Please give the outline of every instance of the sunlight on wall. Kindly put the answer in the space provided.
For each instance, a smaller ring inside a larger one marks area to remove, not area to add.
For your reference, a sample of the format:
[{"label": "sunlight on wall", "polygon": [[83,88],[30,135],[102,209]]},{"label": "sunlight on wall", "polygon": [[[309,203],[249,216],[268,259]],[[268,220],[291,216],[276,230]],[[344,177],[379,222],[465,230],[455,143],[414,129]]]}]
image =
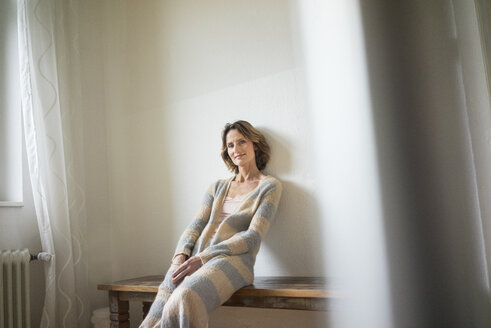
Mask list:
[{"label": "sunlight on wall", "polygon": [[357,1],[348,1],[298,2],[300,37],[303,48],[309,108],[312,118],[317,169],[316,173],[321,182],[318,194],[324,226],[324,237],[326,241],[326,250],[325,254],[327,275],[334,280],[333,287],[342,289],[347,297],[347,303],[333,309],[330,320],[334,327],[391,327],[390,301],[388,291],[388,279],[379,185],[377,171],[376,152],[372,118],[360,12]]}]

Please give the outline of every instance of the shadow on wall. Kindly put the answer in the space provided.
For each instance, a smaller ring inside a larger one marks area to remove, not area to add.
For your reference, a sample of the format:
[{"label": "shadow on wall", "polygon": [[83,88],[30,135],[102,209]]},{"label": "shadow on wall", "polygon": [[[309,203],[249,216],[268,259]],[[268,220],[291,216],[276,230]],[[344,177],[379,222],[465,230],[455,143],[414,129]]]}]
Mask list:
[{"label": "shadow on wall", "polygon": [[324,248],[322,240],[322,229],[318,229],[321,223],[318,208],[314,195],[297,185],[287,181],[282,181],[283,185],[283,194],[279,209],[276,216],[276,220],[264,242],[265,249],[271,252],[277,262],[278,272],[274,274],[292,276],[320,276],[324,274],[323,258],[319,256]]},{"label": "shadow on wall", "polygon": [[257,128],[262,132],[271,148],[271,157],[269,162],[265,171],[268,172],[270,168],[276,175],[280,176],[288,174],[292,171],[291,146],[286,139],[276,134],[272,131],[266,128],[259,126]]},{"label": "shadow on wall", "polygon": [[[275,262],[269,265],[267,274],[296,276],[303,275],[307,276],[324,275],[323,258],[318,256],[324,248],[322,234],[320,213],[315,194],[297,182],[282,179],[283,190],[282,197],[275,219],[263,243],[261,252],[263,256],[258,260],[260,266],[261,258],[267,258],[268,263]],[[287,176],[293,171],[291,147],[286,139],[280,137],[268,129],[260,128],[270,144],[272,151],[271,161],[268,165],[269,171],[274,172],[273,176]],[[258,269],[258,275],[263,274]],[[310,166],[310,162],[304,164]]]}]

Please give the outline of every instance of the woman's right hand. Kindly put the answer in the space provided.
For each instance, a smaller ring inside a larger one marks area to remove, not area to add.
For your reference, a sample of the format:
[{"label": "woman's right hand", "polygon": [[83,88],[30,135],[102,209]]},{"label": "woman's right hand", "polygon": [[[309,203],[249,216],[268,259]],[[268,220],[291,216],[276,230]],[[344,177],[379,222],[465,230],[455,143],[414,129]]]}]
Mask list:
[{"label": "woman's right hand", "polygon": [[203,264],[201,258],[197,256],[192,256],[194,257],[191,257],[178,267],[172,274],[172,283],[176,284],[179,280],[180,282],[176,285],[179,285],[185,277],[191,275],[200,268]]}]

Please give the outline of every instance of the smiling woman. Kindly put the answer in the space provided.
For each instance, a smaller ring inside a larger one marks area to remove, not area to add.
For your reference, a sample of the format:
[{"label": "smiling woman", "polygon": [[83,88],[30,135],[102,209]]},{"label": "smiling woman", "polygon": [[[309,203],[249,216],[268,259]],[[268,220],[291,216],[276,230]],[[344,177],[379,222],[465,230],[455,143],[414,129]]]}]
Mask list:
[{"label": "smiling woman", "polygon": [[239,149],[239,154],[236,154],[237,141],[241,143],[241,146],[253,144],[254,156],[256,165],[259,170],[263,170],[270,159],[270,148],[264,136],[248,122],[244,121],[238,121],[234,123],[226,125],[222,133],[222,148],[221,155],[228,168],[236,174],[239,172],[239,165],[234,160],[237,155],[242,155],[241,150],[243,149]]},{"label": "smiling woman", "polygon": [[262,239],[265,235],[274,217],[281,196],[282,186],[278,180],[261,172],[265,167],[269,159],[269,147],[263,135],[245,120],[226,125],[222,134],[222,156],[229,169],[235,173],[233,177],[217,181],[209,187],[197,215],[182,235],[179,241],[170,267],[161,285],[157,296],[146,318],[140,327],[207,327],[209,314],[230,298],[235,291],[253,282],[255,261]]}]

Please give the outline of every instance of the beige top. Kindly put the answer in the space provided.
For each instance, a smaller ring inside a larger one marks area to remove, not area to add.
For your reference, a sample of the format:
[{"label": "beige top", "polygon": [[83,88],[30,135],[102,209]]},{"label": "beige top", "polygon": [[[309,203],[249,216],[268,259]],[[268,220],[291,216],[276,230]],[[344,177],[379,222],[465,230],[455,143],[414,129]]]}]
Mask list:
[{"label": "beige top", "polygon": [[226,197],[224,202],[223,205],[222,211],[220,212],[215,230],[211,236],[210,235],[210,239],[213,238],[222,222],[230,215],[231,215],[245,198],[246,198],[247,194],[243,194],[245,195],[239,195],[234,198],[228,197]]}]

